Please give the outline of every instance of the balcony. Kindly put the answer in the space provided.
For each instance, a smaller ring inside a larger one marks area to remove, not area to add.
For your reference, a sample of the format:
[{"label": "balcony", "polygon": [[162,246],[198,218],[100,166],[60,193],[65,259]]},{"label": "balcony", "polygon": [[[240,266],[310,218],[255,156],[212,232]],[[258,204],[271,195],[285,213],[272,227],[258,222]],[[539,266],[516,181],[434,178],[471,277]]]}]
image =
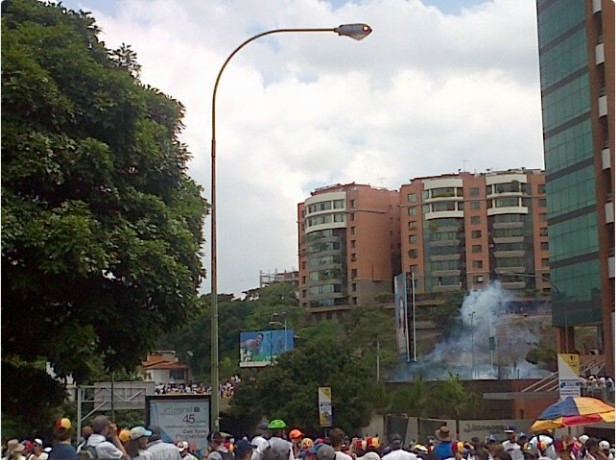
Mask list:
[{"label": "balcony", "polygon": [[609,146],[608,148],[604,148],[601,153],[602,163],[602,168],[603,170],[611,168],[611,159]]},{"label": "balcony", "polygon": [[607,202],[609,203],[605,203],[605,223],[607,224],[614,223],[614,203],[612,202]]},{"label": "balcony", "polygon": [[509,206],[507,207],[495,207],[487,209],[487,215],[490,216],[500,214],[528,214],[528,207],[524,206]]},{"label": "balcony", "polygon": [[595,46],[595,61],[596,65],[598,65],[603,63],[605,62],[604,43],[600,43]]},{"label": "balcony", "polygon": [[602,10],[601,0],[593,0],[592,3],[592,8],[593,14],[595,14],[601,12]]},{"label": "balcony", "polygon": [[493,252],[494,257],[497,258],[518,257],[523,257],[527,253],[523,250],[511,250],[507,251],[503,250],[498,250],[498,248],[496,248]]},{"label": "balcony", "polygon": [[518,222],[496,222],[492,224],[492,228],[497,229],[518,228],[519,228],[523,227],[524,223],[520,221]]},{"label": "balcony", "polygon": [[603,117],[608,115],[607,95],[603,95],[599,97],[598,102],[598,107],[599,117]]},{"label": "balcony", "polygon": [[424,214],[426,220],[438,219],[443,218],[464,218],[464,210],[448,210],[446,211],[437,211],[429,212]]}]

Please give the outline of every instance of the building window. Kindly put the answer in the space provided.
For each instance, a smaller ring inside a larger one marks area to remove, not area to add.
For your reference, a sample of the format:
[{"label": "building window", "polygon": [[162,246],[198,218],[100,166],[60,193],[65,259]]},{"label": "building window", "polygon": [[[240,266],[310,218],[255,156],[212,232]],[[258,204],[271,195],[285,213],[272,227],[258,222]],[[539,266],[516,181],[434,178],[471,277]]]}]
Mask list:
[{"label": "building window", "polygon": [[541,266],[544,267],[549,267],[549,259],[547,258],[542,258],[541,261]]},{"label": "building window", "polygon": [[356,240],[351,240],[351,248],[354,248],[352,249],[356,248]]},{"label": "building window", "polygon": [[356,297],[352,297],[352,301],[353,305],[358,305],[358,298]]},{"label": "building window", "polygon": [[412,249],[408,251],[408,254],[410,258],[417,258],[418,253],[417,250],[418,249]]},{"label": "building window", "polygon": [[417,211],[417,208],[414,206],[412,206],[408,208],[408,215],[411,216],[415,216]]},{"label": "building window", "polygon": [[355,200],[350,200],[350,206],[351,208],[355,208]]},{"label": "building window", "polygon": [[540,230],[540,236],[548,236],[548,228],[546,227],[541,227]]},{"label": "building window", "polygon": [[357,254],[353,253],[351,255],[351,262],[356,262],[357,258],[356,259],[356,255]]},{"label": "building window", "polygon": [[473,279],[474,284],[479,284],[483,283],[484,278],[482,277],[484,276],[475,276]]},{"label": "building window", "polygon": [[342,199],[338,200],[334,200],[333,202],[333,205],[334,209],[343,209],[344,207],[344,200],[340,200]]},{"label": "building window", "polygon": [[471,224],[480,224],[481,222],[481,216],[471,216]]},{"label": "building window", "polygon": [[301,266],[304,271],[306,268],[306,261],[302,261]]},{"label": "building window", "polygon": [[538,184],[538,193],[541,194],[545,194],[545,184]]},{"label": "building window", "polygon": [[306,276],[302,276],[302,284],[305,284],[306,282]]},{"label": "building window", "polygon": [[475,197],[479,196],[479,188],[477,187],[473,187],[471,188],[470,189],[470,196]]},{"label": "building window", "polygon": [[350,221],[354,221],[355,219],[355,213],[350,213]]},{"label": "building window", "polygon": [[417,199],[417,197],[416,193],[411,193],[407,195],[407,198],[408,202],[413,203],[415,203]]},{"label": "building window", "polygon": [[546,199],[544,198],[540,199],[539,200],[539,207],[541,208],[545,208],[546,206]]},{"label": "building window", "polygon": [[482,246],[480,245],[472,245],[472,253],[481,253],[482,249]]},{"label": "building window", "polygon": [[540,221],[545,222],[547,222],[547,213],[541,213],[540,216]]},{"label": "building window", "polygon": [[356,283],[352,283],[352,291],[355,292],[357,291],[357,285]]},{"label": "building window", "polygon": [[549,248],[549,243],[547,242],[541,242],[541,250],[548,250]]},{"label": "building window", "polygon": [[356,230],[356,228],[357,227],[353,226],[349,229],[351,230],[351,235],[355,235],[356,233],[355,234]]},{"label": "building window", "polygon": [[302,298],[306,298],[307,294],[307,290],[302,290]]},{"label": "building window", "polygon": [[481,260],[474,260],[472,263],[473,268],[476,269],[482,269],[483,267],[483,261]]},{"label": "building window", "polygon": [[473,230],[471,233],[471,237],[474,239],[476,239],[481,238],[482,234],[481,230]]},{"label": "building window", "polygon": [[414,244],[417,243],[417,235],[413,234],[409,236],[409,242],[410,244]]},{"label": "building window", "polygon": [[351,272],[351,278],[353,279],[357,278],[357,269],[352,269]]},{"label": "building window", "polygon": [[471,201],[471,210],[480,210],[481,208],[481,202],[479,201]]},{"label": "building window", "polygon": [[408,224],[408,229],[411,230],[416,229],[417,227],[417,221],[409,221]]}]

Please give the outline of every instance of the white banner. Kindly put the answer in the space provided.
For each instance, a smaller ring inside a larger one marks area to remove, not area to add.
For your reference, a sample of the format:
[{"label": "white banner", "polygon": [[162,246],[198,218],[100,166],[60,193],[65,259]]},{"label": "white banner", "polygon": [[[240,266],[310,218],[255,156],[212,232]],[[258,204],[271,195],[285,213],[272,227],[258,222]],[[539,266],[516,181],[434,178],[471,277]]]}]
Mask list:
[{"label": "white banner", "polygon": [[559,384],[559,393],[560,399],[564,399],[569,396],[576,397],[581,396],[580,365],[579,354],[558,353],[558,360]]},{"label": "white banner", "polygon": [[199,459],[207,455],[207,437],[210,431],[210,396],[154,396],[146,398],[148,418],[148,425],[160,425],[162,439],[166,442],[176,443],[180,441],[188,441],[190,451]]}]

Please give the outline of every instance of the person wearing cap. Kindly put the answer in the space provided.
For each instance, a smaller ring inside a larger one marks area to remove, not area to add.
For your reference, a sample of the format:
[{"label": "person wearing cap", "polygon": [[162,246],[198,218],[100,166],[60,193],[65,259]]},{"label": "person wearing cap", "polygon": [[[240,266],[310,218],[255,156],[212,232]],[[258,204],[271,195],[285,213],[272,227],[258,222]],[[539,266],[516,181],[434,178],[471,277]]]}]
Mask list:
[{"label": "person wearing cap", "polygon": [[92,428],[90,425],[86,425],[82,427],[81,436],[81,438],[78,444],[76,450],[78,454],[85,445],[86,445],[88,440],[92,433],[93,433]]},{"label": "person wearing cap", "polygon": [[189,447],[189,442],[185,440],[183,441],[178,441],[176,445],[182,459],[183,460],[197,460],[197,458],[190,452]]},{"label": "person wearing cap", "polygon": [[230,460],[233,456],[225,446],[225,439],[220,432],[216,432],[211,433],[209,441],[210,445],[210,452],[207,456],[207,460]]},{"label": "person wearing cap", "polygon": [[337,459],[337,453],[332,446],[322,443],[321,443],[316,451],[316,460],[333,460]]},{"label": "person wearing cap", "polygon": [[382,457],[383,459],[392,460],[417,460],[417,455],[402,449],[403,443],[402,437],[398,434],[393,434],[390,440],[390,445],[391,451]]},{"label": "person wearing cap", "polygon": [[152,460],[152,454],[147,449],[148,438],[154,433],[142,426],[135,426],[129,432],[129,440],[126,444],[125,448],[128,455],[132,460]]},{"label": "person wearing cap", "polygon": [[48,460],[48,454],[43,450],[44,446],[43,442],[40,438],[36,438],[32,441],[31,454],[27,458],[30,460]]},{"label": "person wearing cap", "polygon": [[599,443],[599,449],[602,454],[603,454],[604,458],[603,460],[614,460],[614,456],[610,450],[610,445],[609,441],[605,440],[601,440]]},{"label": "person wearing cap", "polygon": [[516,429],[514,426],[507,426],[504,431],[507,438],[502,444],[504,451],[510,454],[512,460],[523,460],[523,454],[520,446],[517,440]]},{"label": "person wearing cap", "polygon": [[61,418],[56,421],[53,431],[53,436],[56,443],[48,454],[48,459],[53,460],[77,460],[77,453],[75,449],[71,444],[72,428],[71,421],[67,418]]},{"label": "person wearing cap", "polygon": [[123,445],[118,436],[117,426],[113,423],[104,415],[97,415],[92,422],[92,433],[87,440],[85,448],[92,447],[95,449],[98,458],[111,459],[116,460],[129,458]]},{"label": "person wearing cap", "polygon": [[234,454],[235,460],[250,460],[252,456],[253,452],[256,448],[256,446],[252,444],[248,441],[243,438],[235,443],[234,450]]},{"label": "person wearing cap", "polygon": [[302,432],[298,429],[292,429],[289,433],[289,439],[292,445],[293,454],[294,458],[298,458],[301,450],[300,444],[304,436]]},{"label": "person wearing cap", "polygon": [[162,438],[162,431],[159,425],[150,425],[148,428],[152,433],[149,439],[149,443],[147,449],[152,455],[152,460],[181,460],[181,456],[175,445],[170,443],[164,442]]},{"label": "person wearing cap", "polygon": [[268,430],[271,435],[268,441],[269,446],[276,452],[281,460],[287,459],[290,460],[294,460],[292,444],[288,441],[284,439],[285,433],[287,426],[283,420],[279,419],[273,419],[268,424]]}]

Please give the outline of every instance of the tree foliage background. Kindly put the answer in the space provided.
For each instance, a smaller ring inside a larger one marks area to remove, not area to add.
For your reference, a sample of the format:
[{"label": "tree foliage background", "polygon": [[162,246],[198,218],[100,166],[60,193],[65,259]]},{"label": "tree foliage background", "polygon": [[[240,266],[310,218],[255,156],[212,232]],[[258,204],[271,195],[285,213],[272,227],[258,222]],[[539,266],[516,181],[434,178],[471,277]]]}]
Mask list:
[{"label": "tree foliage background", "polygon": [[182,129],[183,106],[176,100],[138,81],[139,69],[135,54],[127,44],[110,51],[98,37],[100,30],[89,13],[69,11],[59,4],[44,4],[34,0],[5,0],[2,4],[2,368],[2,395],[2,413],[17,417],[25,428],[41,419],[63,398],[63,392],[45,372],[44,362],[50,362],[59,377],[69,376],[86,383],[94,368],[93,356],[107,369],[133,368],[148,352],[162,333],[185,322],[197,312],[197,290],[202,277],[200,246],[207,207],[199,186],[185,173],[190,153],[177,137]]}]

